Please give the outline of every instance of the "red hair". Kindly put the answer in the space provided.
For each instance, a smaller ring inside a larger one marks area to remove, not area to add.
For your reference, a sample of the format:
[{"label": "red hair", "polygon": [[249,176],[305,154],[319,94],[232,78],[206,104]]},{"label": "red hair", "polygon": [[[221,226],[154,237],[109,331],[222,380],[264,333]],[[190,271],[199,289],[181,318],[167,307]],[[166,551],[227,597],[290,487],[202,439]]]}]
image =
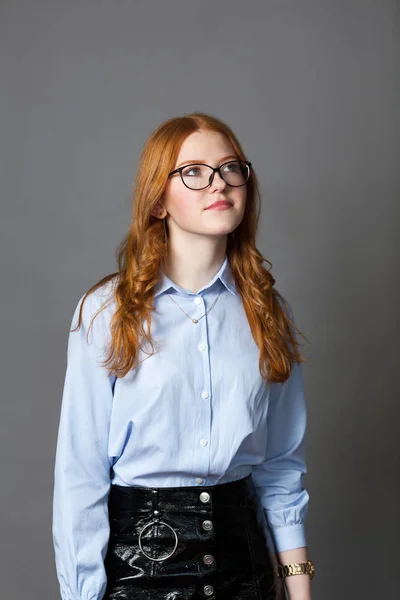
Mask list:
[{"label": "red hair", "polygon": [[[151,215],[152,209],[161,198],[167,185],[169,171],[173,170],[183,141],[192,133],[201,130],[219,132],[227,137],[239,159],[248,161],[238,140],[232,130],[220,120],[204,113],[196,112],[184,116],[171,118],[159,126],[148,139],[142,151],[133,193],[132,212],[132,221],[127,234],[117,249],[118,271],[103,278],[86,292],[80,309],[78,324],[74,331],[81,326],[83,304],[88,295],[111,280],[114,280],[113,293],[116,308],[110,323],[111,341],[108,354],[103,364],[109,368],[110,373],[122,378],[139,364],[138,358],[142,340],[146,341],[154,352],[153,340],[142,325],[145,320],[150,330],[154,290],[168,254],[168,247],[163,220]],[[247,186],[245,214],[239,226],[227,236],[227,254],[229,262],[254,340],[260,350],[259,363],[260,375],[271,382],[284,382],[290,375],[292,362],[307,362],[298,352],[295,329],[301,333],[294,323],[290,306],[282,295],[274,288],[275,280],[269,270],[263,264],[264,260],[272,267],[271,263],[260,254],[255,243],[260,211],[260,193],[256,175],[253,168]],[[105,308],[104,304],[91,321]]]}]

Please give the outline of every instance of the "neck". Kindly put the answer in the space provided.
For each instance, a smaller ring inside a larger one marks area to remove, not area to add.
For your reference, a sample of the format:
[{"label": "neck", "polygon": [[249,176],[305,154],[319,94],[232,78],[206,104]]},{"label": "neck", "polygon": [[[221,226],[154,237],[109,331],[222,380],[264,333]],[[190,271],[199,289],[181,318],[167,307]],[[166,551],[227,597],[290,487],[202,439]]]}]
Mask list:
[{"label": "neck", "polygon": [[224,260],[226,251],[226,238],[219,239],[217,244],[192,244],[191,246],[177,249],[170,247],[168,256],[163,271],[174,283],[185,289],[195,293],[213,278],[220,268]]}]

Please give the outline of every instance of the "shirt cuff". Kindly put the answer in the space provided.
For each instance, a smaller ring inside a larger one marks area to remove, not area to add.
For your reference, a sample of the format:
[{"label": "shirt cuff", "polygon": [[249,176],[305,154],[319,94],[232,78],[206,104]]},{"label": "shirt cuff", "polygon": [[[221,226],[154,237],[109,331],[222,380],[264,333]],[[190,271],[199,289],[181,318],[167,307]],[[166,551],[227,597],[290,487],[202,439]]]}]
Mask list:
[{"label": "shirt cuff", "polygon": [[272,528],[270,529],[274,540],[276,551],[281,552],[305,546],[307,545],[305,528],[305,524],[297,524]]}]

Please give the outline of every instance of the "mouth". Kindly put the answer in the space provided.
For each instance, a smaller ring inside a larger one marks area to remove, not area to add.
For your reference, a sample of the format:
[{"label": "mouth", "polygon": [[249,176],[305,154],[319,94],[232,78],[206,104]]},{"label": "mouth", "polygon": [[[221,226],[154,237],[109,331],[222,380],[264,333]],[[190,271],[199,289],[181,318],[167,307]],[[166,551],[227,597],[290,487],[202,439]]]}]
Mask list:
[{"label": "mouth", "polygon": [[229,201],[225,200],[219,200],[221,201],[216,201],[216,202],[208,206],[205,210],[215,208],[219,208],[217,207],[224,208],[228,208],[234,205]]}]

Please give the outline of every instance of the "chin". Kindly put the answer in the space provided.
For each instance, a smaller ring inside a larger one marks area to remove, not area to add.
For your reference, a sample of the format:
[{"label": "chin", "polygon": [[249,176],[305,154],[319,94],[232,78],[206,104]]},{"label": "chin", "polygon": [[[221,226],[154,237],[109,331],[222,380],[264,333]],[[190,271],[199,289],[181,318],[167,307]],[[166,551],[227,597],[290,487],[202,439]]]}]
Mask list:
[{"label": "chin", "polygon": [[204,233],[212,235],[221,235],[221,236],[230,234],[231,233],[238,227],[239,223],[237,225],[236,223],[233,225],[221,226],[214,228],[216,229],[208,228],[208,232],[204,232]]}]

